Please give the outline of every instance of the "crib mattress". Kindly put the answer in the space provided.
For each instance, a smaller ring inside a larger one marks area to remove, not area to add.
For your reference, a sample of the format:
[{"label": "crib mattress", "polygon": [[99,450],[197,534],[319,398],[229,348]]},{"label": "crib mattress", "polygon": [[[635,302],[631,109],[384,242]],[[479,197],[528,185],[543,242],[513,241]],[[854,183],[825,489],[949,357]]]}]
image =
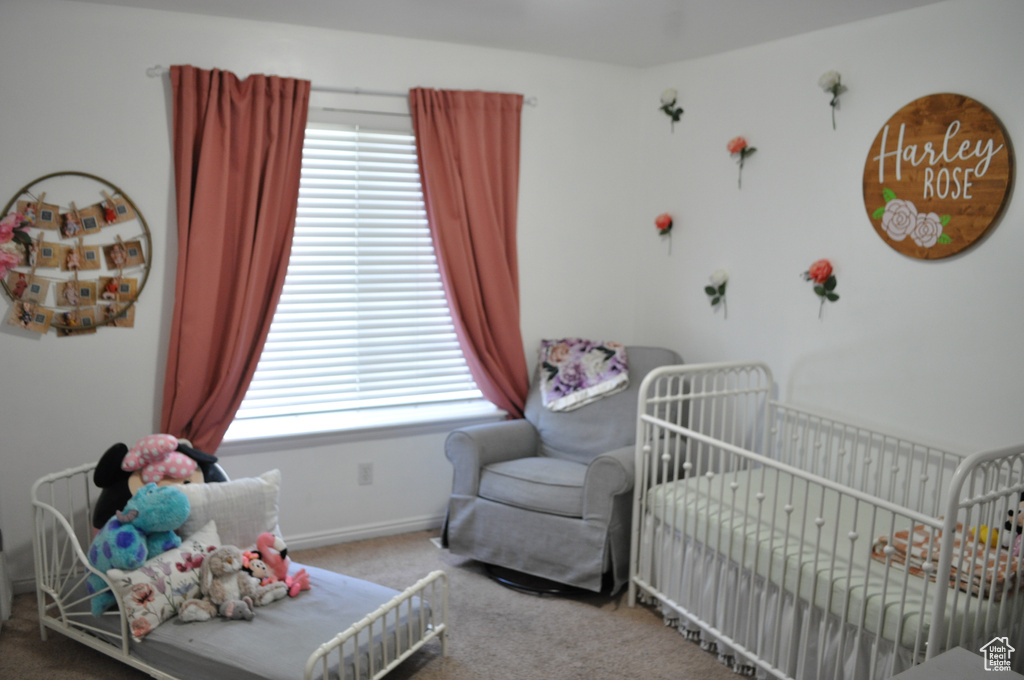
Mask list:
[{"label": "crib mattress", "polygon": [[[771,468],[760,468],[705,477],[696,477],[654,487],[648,492],[648,516],[673,527],[674,532],[662,532],[662,540],[679,541],[681,535],[726,557],[745,571],[779,585],[817,607],[854,623],[863,619],[866,631],[911,647],[920,632],[922,641],[927,638],[935,587],[946,587],[906,573],[902,567],[891,567],[869,558],[874,538],[908,527],[909,521],[888,511]],[[966,594],[950,588],[945,619],[955,628],[977,616],[979,600],[965,608]],[[998,616],[998,605],[986,601],[984,615]],[[901,602],[905,603],[902,623],[896,613]],[[657,573],[659,565],[656,557],[652,565]]]},{"label": "crib mattress", "polygon": [[[251,621],[216,618],[210,621],[185,623],[175,618],[166,621],[141,640],[131,642],[131,654],[140,660],[177,677],[192,680],[301,680],[307,658],[319,646],[389,601],[399,592],[380,585],[317,568],[293,563],[294,568],[304,567],[310,576],[311,588],[294,598],[286,598],[255,609],[255,618]],[[404,641],[410,633],[407,608],[403,607],[399,624],[395,626],[394,617],[387,618],[389,660],[394,658],[394,634]],[[418,599],[413,600],[411,633],[414,642],[420,638],[419,624],[420,608],[427,604]],[[346,643],[344,679],[353,678],[353,651]],[[361,649],[360,677],[367,676],[366,644]],[[337,655],[335,651],[330,667],[331,678],[337,678]],[[377,671],[383,666],[378,644],[374,644]],[[381,639],[381,627],[379,623],[374,632],[375,643]],[[116,624],[118,617],[106,616],[102,620]],[[428,608],[424,613],[427,623],[430,619]]]}]

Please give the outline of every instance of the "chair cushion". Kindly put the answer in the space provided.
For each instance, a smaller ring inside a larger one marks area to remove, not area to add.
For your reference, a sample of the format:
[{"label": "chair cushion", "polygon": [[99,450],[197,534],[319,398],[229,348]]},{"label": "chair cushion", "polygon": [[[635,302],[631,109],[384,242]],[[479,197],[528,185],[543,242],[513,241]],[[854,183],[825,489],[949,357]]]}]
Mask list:
[{"label": "chair cushion", "polygon": [[583,506],[583,488],[587,469],[586,465],[567,460],[544,457],[529,457],[487,465],[482,471],[478,495],[489,500],[538,512],[581,518]]}]

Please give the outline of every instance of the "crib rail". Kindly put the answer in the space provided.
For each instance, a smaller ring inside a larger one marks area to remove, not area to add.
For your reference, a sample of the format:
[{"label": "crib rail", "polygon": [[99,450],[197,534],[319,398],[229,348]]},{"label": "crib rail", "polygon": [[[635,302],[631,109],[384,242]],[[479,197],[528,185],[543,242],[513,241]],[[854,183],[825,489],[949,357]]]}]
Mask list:
[{"label": "crib rail", "polygon": [[[440,639],[442,655],[447,657],[448,584],[446,572],[438,570],[432,572],[350,627],[316,649],[310,656],[305,667],[305,680],[329,679],[330,662],[333,658],[344,669],[346,656],[351,657],[352,677],[376,680],[383,677],[395,667],[434,638]],[[355,653],[359,649],[379,650],[380,660],[375,653]],[[403,609],[406,617],[402,623]],[[389,620],[393,623],[389,632]]]},{"label": "crib rail", "polygon": [[953,473],[963,459],[962,455],[839,420],[807,410],[772,401],[768,406],[770,413],[769,447],[766,452],[769,456],[821,477],[931,516],[940,516]]},{"label": "crib rail", "polygon": [[[965,527],[989,527],[985,537],[976,531],[971,540],[960,546],[944,542],[938,561],[939,569],[950,568],[958,572],[974,571],[982,581],[992,578],[992,571],[1000,566],[998,560],[1005,560],[1006,579],[1004,592],[981,598],[968,596],[960,591],[938,592],[936,607],[948,607],[964,619],[974,621],[973,627],[941,629],[933,626],[929,643],[931,649],[961,646],[976,649],[995,637],[1009,637],[1016,649],[1024,649],[1024,593],[1015,592],[1024,578],[1024,548],[1014,526],[1020,520],[1020,505],[1024,498],[1024,445],[970,455],[958,468],[953,477],[945,510],[947,529],[955,524]],[[980,555],[980,567],[970,560],[972,555]],[[1024,665],[1018,661],[1014,667],[1019,671]],[[996,597],[1001,595],[1001,607]]]},{"label": "crib rail", "polygon": [[[1012,577],[1002,580],[983,565],[1004,547],[987,544],[975,527],[1000,525],[1024,491],[1022,449],[969,458],[775,402],[771,372],[762,363],[736,363],[666,367],[652,372],[641,387],[637,427],[636,467],[629,602],[655,603],[681,631],[701,638],[740,671],[759,671],[778,678],[883,678],[958,644],[977,648],[999,633],[1022,645],[1022,597],[1017,596],[1020,556],[1005,568]],[[919,562],[901,544],[901,533],[929,546]]]}]

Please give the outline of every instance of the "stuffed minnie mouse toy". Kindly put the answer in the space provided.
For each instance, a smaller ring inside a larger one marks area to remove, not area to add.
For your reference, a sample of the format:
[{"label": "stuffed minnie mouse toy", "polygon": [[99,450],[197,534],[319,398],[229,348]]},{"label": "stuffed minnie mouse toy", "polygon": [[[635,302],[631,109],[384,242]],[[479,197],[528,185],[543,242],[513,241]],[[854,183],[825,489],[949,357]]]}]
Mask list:
[{"label": "stuffed minnie mouse toy", "polygon": [[93,481],[102,490],[93,511],[92,525],[100,530],[115,513],[122,510],[138,489],[149,483],[161,485],[228,481],[226,477],[217,464],[217,457],[193,448],[187,443],[167,434],[156,434],[141,438],[130,450],[124,443],[115,444],[104,453],[94,470]]}]

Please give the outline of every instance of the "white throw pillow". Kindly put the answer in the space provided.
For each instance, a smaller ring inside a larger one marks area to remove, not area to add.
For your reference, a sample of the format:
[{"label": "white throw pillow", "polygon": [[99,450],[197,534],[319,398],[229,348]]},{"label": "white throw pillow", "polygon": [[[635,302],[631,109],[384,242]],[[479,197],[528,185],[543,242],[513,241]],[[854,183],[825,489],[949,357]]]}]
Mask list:
[{"label": "white throw pillow", "polygon": [[280,470],[274,469],[254,478],[244,478],[220,483],[190,484],[181,486],[191,505],[190,516],[178,531],[179,535],[187,535],[213,519],[216,523],[222,545],[233,545],[243,549],[255,545],[257,537],[265,531],[279,534],[278,521],[279,493],[281,477]]}]

